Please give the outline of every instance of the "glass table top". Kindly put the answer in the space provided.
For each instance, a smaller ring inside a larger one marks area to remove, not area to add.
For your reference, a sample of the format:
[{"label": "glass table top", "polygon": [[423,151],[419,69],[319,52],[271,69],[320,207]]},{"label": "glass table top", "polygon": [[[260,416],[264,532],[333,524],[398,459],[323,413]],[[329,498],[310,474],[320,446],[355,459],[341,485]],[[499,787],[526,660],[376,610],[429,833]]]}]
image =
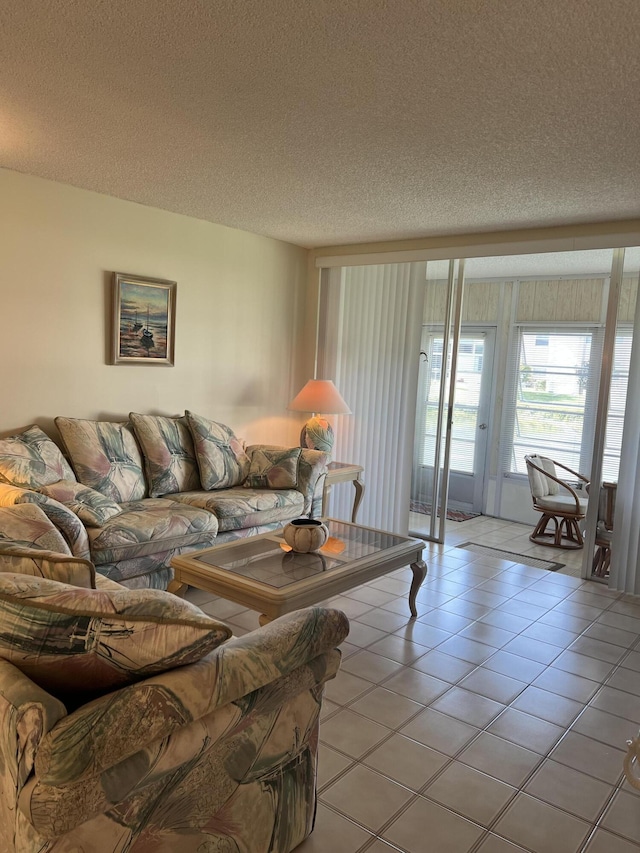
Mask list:
[{"label": "glass table top", "polygon": [[276,588],[282,588],[315,575],[339,570],[349,563],[364,558],[369,557],[393,547],[413,540],[401,536],[325,519],[329,532],[329,538],[321,550],[313,553],[302,554],[291,551],[278,532],[261,537],[219,546],[212,551],[191,555],[196,561],[229,571]]}]

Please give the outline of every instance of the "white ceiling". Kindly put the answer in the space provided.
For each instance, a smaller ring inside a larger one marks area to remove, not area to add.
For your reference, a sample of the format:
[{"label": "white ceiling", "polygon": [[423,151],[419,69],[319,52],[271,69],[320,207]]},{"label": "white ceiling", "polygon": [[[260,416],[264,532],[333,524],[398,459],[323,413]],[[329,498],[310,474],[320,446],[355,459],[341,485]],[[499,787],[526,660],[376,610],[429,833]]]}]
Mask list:
[{"label": "white ceiling", "polygon": [[636,218],[640,216],[640,4],[637,0],[161,0],[4,0],[0,4],[0,166],[293,242],[313,246]]}]

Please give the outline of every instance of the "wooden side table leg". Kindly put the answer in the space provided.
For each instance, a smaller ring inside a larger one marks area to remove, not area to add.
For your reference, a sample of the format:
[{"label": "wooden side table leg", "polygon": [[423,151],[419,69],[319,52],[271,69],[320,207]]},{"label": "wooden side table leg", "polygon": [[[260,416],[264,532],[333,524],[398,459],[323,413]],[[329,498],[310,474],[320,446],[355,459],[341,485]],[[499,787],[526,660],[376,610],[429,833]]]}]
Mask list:
[{"label": "wooden side table leg", "polygon": [[264,614],[260,614],[259,617],[259,624],[261,628],[272,621],[268,616]]},{"label": "wooden side table leg", "polygon": [[416,598],[418,592],[427,574],[428,569],[426,561],[420,560],[410,564],[413,575],[413,577],[409,594],[409,605],[412,619],[417,617]]},{"label": "wooden side table leg", "polygon": [[355,491],[354,503],[353,505],[351,521],[355,524],[358,510],[363,497],[364,491],[364,484],[358,479],[354,479],[353,483]]}]

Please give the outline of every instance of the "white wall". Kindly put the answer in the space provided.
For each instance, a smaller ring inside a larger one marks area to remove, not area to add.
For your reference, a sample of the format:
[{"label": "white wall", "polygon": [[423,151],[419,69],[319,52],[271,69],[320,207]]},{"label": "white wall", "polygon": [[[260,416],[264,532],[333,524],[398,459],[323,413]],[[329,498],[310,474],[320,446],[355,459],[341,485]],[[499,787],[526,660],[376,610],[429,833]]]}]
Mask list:
[{"label": "white wall", "polygon": [[[54,416],[118,419],[132,411],[174,414],[188,409],[228,424],[249,441],[295,442],[303,417],[286,413],[288,401],[308,377],[302,338],[304,323],[308,251],[279,241],[0,169],[0,435],[36,422],[55,437]],[[175,367],[109,365],[111,271],[169,279],[177,282]]]}]

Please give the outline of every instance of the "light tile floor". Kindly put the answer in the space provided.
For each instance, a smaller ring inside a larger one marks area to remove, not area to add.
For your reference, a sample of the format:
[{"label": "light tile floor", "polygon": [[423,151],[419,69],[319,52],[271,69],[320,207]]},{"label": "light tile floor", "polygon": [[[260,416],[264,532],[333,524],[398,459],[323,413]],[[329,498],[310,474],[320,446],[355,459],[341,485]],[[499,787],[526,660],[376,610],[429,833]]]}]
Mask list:
[{"label": "light tile floor", "polygon": [[[418,597],[418,619],[410,621],[407,600],[411,571],[402,569],[330,601],[351,619],[351,634],[343,646],[343,665],[336,679],[327,685],[320,736],[319,805],[314,833],[298,849],[299,853],[513,853],[637,853],[640,848],[640,793],[623,781],[625,739],[635,735],[640,725],[640,600],[609,591],[606,586],[579,579],[581,554],[535,546],[527,539],[531,528],[488,518],[450,524],[446,546],[425,546],[429,572]],[[454,546],[468,540],[568,564],[564,570],[551,572],[476,554]],[[238,634],[257,628],[257,614],[192,589],[187,596],[209,612],[229,621]]]}]

